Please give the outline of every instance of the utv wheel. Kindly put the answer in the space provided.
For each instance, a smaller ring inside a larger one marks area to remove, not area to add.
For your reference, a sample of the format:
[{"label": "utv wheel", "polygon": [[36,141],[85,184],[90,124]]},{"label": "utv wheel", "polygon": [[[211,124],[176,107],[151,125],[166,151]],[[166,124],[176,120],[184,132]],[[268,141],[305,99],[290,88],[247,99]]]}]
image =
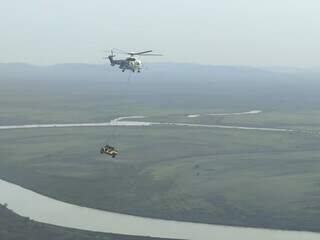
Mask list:
[{"label": "utv wheel", "polygon": [[102,148],[101,147],[100,153],[103,154],[104,153],[104,149]]}]

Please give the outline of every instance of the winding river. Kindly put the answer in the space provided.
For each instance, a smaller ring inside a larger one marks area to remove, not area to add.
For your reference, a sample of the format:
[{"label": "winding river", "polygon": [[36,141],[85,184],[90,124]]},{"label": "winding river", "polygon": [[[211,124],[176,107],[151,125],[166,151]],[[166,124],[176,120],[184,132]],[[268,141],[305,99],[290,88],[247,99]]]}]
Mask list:
[{"label": "winding river", "polygon": [[8,208],[23,216],[27,216],[37,221],[54,225],[85,230],[120,234],[142,236],[148,236],[164,238],[198,240],[211,240],[215,239],[224,240],[282,240],[286,239],[291,240],[320,240],[320,234],[308,232],[286,231],[239,227],[233,227],[196,223],[155,219],[121,214],[78,206],[52,199],[8,182],[0,180],[0,204],[8,203]]},{"label": "winding river", "polygon": [[[42,195],[8,182],[0,180],[0,204],[8,204],[8,208],[23,216],[29,217],[34,220],[59,226],[85,230],[128,235],[145,236],[176,239],[201,240],[211,240],[215,239],[224,240],[282,240],[286,239],[291,240],[320,240],[320,234],[308,232],[288,231],[255,228],[237,227],[186,222],[156,219],[122,214],[82,207],[56,200]],[[88,123],[66,124],[57,124],[0,126],[0,130],[22,129],[29,128],[80,127],[88,127],[111,126],[117,125],[122,126],[149,126],[158,124],[195,127],[206,127],[251,130],[270,131],[294,131],[287,129],[263,128],[255,128],[232,126],[191,124],[183,123],[160,123],[132,121],[123,121],[129,119],[144,118],[141,116],[134,116],[132,117],[125,117],[116,119],[106,123]]]},{"label": "winding river", "polygon": [[[274,128],[252,127],[236,126],[230,125],[196,124],[188,123],[166,122],[156,122],[134,121],[131,120],[138,119],[147,118],[144,116],[130,116],[128,117],[120,117],[112,120],[108,122],[92,123],[78,123],[56,124],[41,124],[19,125],[14,125],[0,126],[0,130],[28,129],[37,128],[57,128],[80,127],[93,127],[128,126],[141,126],[148,127],[157,125],[178,126],[192,127],[213,128],[227,129],[250,130],[264,131],[281,132],[294,132],[295,130],[290,129]],[[254,111],[239,113],[217,114],[216,115],[236,115],[257,114],[262,112],[254,109]],[[201,116],[197,114],[198,115],[188,115],[188,117]],[[209,115],[213,115],[215,114],[207,114]]]}]

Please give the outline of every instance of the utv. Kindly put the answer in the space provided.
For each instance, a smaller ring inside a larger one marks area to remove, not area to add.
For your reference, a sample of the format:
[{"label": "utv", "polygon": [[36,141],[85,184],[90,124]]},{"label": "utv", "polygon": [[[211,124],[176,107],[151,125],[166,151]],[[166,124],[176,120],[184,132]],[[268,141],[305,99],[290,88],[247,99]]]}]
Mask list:
[{"label": "utv", "polygon": [[118,152],[114,147],[107,145],[105,145],[105,146],[101,148],[100,153],[102,154],[106,154],[112,156],[114,158],[118,153]]}]

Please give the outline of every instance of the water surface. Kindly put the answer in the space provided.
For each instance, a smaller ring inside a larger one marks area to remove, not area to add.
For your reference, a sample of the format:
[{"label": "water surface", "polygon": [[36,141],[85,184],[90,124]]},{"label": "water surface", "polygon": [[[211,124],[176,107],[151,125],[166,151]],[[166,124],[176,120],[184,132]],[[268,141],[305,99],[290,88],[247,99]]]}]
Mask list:
[{"label": "water surface", "polygon": [[205,224],[175,221],[148,218],[116,213],[77,206],[50,198],[5,181],[0,180],[0,204],[8,203],[8,208],[23,216],[26,216],[37,221],[65,227],[110,233],[131,235],[148,236],[166,238],[200,240],[282,240],[320,240],[320,234],[308,232],[286,231],[239,227],[233,227]]}]

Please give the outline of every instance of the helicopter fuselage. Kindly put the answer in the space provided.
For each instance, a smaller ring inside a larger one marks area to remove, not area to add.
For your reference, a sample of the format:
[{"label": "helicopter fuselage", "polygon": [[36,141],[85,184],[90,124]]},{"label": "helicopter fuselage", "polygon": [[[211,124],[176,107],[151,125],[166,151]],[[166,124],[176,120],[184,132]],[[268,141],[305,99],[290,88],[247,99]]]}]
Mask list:
[{"label": "helicopter fuselage", "polygon": [[115,60],[113,55],[109,55],[111,56],[108,56],[111,66],[119,65],[119,67],[122,71],[123,72],[126,70],[130,70],[133,72],[141,72],[142,68],[142,62],[136,58],[132,57],[127,57],[129,58],[123,59]]}]

